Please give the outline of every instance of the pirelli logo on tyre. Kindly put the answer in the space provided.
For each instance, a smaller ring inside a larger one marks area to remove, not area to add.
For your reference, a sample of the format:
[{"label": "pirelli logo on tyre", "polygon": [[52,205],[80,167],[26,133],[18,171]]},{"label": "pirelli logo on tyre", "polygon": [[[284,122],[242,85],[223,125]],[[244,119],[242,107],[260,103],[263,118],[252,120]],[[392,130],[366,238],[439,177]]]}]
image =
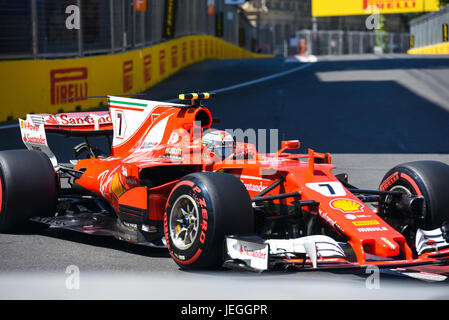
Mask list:
[{"label": "pirelli logo on tyre", "polygon": [[88,94],[88,67],[78,67],[76,68],[56,69],[50,70],[51,102],[50,100],[51,105],[55,105],[71,103],[82,100],[86,100],[86,98],[75,98],[89,95]]}]

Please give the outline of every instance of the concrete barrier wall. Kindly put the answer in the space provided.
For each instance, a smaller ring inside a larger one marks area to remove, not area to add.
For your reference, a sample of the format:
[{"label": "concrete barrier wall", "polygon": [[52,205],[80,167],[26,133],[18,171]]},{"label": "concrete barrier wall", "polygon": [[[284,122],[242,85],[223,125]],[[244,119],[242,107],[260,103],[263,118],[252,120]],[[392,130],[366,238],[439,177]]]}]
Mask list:
[{"label": "concrete barrier wall", "polygon": [[256,54],[217,38],[206,35],[194,35],[180,38],[145,48],[122,53],[70,59],[55,59],[4,61],[0,62],[0,121],[16,119],[24,116],[28,113],[51,113],[77,111],[89,109],[107,103],[105,98],[84,99],[68,99],[83,96],[97,96],[139,93],[151,87],[175,73],[185,66],[207,59],[225,59],[267,57],[271,55]]}]

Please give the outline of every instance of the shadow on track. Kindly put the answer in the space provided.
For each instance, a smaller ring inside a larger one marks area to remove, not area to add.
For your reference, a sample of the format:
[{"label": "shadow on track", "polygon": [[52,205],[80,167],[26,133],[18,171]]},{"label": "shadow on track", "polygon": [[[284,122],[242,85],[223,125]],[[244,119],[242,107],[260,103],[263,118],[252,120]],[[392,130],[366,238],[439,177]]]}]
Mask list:
[{"label": "shadow on track", "polygon": [[151,258],[171,258],[166,248],[154,248],[146,246],[134,244],[122,241],[111,236],[102,236],[85,234],[69,230],[57,228],[49,228],[49,229],[35,233],[41,236],[53,238],[61,240],[65,240],[82,244],[109,249],[119,250],[127,253],[139,255]]}]

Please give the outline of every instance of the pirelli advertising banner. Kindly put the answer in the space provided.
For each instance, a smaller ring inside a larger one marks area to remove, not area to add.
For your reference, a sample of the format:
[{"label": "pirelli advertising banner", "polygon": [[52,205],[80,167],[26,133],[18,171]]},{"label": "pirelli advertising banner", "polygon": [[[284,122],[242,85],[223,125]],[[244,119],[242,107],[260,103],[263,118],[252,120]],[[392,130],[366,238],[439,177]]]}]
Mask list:
[{"label": "pirelli advertising banner", "polygon": [[384,14],[409,13],[416,12],[436,11],[439,10],[439,0],[337,0],[312,0],[312,16],[319,17],[335,16],[358,15],[363,15],[375,13]]},{"label": "pirelli advertising banner", "polygon": [[203,35],[195,35],[176,39],[145,48],[123,53],[71,59],[46,59],[7,61],[0,61],[0,121],[24,117],[28,113],[60,113],[81,110],[85,110],[106,102],[106,98],[84,98],[88,96],[100,96],[139,93],[151,87],[188,65],[206,59],[221,59],[266,57],[268,55],[258,55],[215,37]]}]

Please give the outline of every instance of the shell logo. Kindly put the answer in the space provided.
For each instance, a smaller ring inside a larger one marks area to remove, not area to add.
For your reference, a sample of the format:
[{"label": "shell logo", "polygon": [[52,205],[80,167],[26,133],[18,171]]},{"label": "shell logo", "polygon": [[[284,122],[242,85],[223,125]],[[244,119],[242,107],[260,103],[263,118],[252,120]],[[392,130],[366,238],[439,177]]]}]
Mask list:
[{"label": "shell logo", "polygon": [[363,212],[364,205],[362,203],[349,199],[335,199],[330,202],[330,206],[335,209],[339,210],[344,213],[348,213]]},{"label": "shell logo", "polygon": [[116,173],[113,178],[111,186],[111,191],[117,198],[117,199],[126,192],[126,190],[118,174],[119,173]]}]

